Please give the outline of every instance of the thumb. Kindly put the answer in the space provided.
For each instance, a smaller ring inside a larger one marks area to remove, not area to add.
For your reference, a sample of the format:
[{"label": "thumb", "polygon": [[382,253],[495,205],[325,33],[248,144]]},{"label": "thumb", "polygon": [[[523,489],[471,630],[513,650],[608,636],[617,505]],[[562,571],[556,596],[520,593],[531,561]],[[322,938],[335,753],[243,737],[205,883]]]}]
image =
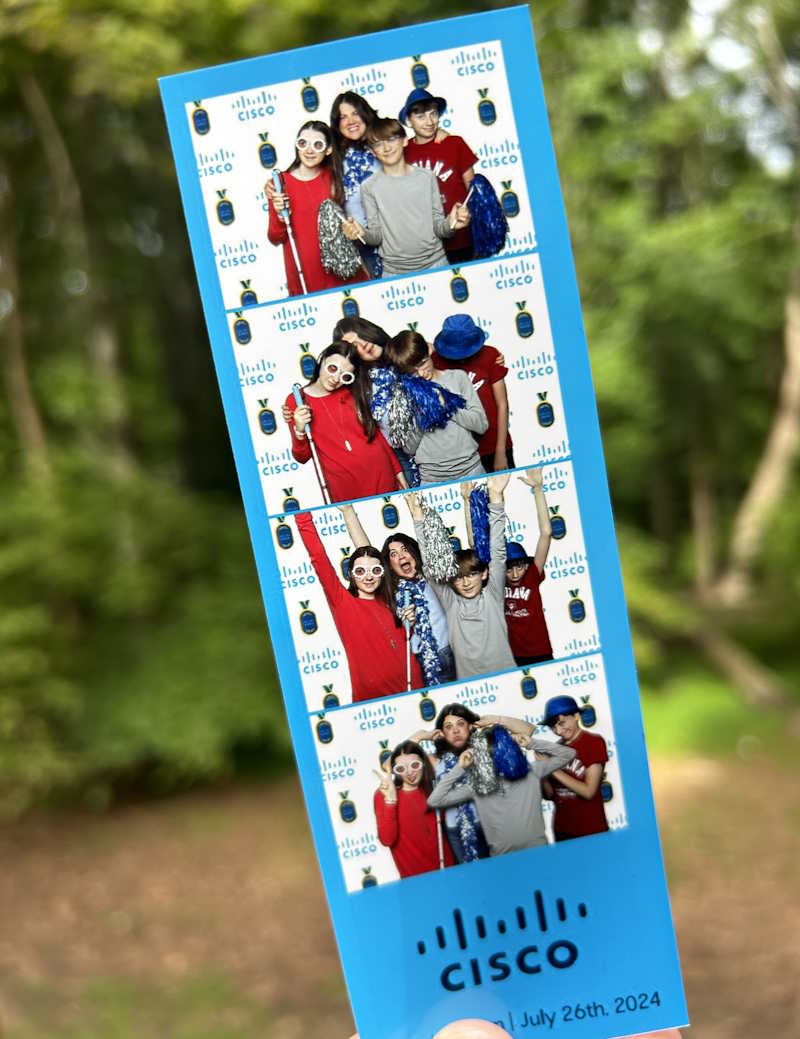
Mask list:
[{"label": "thumb", "polygon": [[475,1019],[466,1019],[454,1022],[446,1026],[435,1035],[433,1039],[509,1039],[508,1033],[503,1029],[488,1021]]}]

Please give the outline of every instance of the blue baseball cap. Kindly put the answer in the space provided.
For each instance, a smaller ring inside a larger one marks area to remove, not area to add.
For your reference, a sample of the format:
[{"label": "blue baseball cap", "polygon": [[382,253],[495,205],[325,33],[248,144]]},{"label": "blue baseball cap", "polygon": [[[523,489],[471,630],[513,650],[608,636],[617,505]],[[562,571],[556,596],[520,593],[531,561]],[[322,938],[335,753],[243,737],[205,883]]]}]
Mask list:
[{"label": "blue baseball cap", "polygon": [[572,715],[580,712],[580,708],[574,698],[566,695],[559,695],[548,700],[545,705],[544,724],[552,728],[555,724],[561,715]]},{"label": "blue baseball cap", "polygon": [[445,359],[460,361],[473,356],[482,348],[489,334],[481,329],[468,314],[455,314],[445,319],[441,330],[434,339],[434,349]]},{"label": "blue baseball cap", "polygon": [[404,105],[399,114],[399,121],[405,125],[407,121],[408,110],[416,104],[427,104],[431,103],[436,104],[439,114],[443,113],[447,106],[445,98],[433,96],[429,91],[422,88],[415,88],[408,96]]},{"label": "blue baseball cap", "polygon": [[522,562],[530,563],[532,559],[526,552],[523,545],[520,542],[506,541],[506,567],[517,565]]}]

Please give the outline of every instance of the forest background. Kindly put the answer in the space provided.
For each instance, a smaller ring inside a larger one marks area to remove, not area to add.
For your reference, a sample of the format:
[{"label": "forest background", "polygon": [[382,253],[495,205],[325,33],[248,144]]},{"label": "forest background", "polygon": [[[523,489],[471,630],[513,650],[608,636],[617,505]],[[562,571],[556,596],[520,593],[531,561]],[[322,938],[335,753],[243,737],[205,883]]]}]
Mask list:
[{"label": "forest background", "polygon": [[[40,809],[103,811],[126,801],[290,771],[291,753],[244,518],[213,369],[156,82],[160,75],[421,20],[490,9],[487,3],[405,1],[249,0],[3,0],[0,9],[0,680],[0,814],[6,821]],[[800,433],[800,176],[800,8],[790,0],[537,0],[532,15],[578,274],[651,750],[789,761],[797,754],[800,669],[800,482],[795,464]]]}]

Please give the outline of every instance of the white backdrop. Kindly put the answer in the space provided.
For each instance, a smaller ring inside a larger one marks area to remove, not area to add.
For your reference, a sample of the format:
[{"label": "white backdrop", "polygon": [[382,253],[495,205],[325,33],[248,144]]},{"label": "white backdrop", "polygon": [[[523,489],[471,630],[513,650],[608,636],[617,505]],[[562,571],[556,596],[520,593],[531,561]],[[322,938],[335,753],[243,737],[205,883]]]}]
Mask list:
[{"label": "white backdrop", "polygon": [[[198,100],[206,118],[195,116],[196,104],[186,105],[202,192],[225,308],[239,308],[244,279],[262,302],[285,298],[287,291],[282,249],[267,240],[268,209],[264,186],[273,168],[262,165],[263,144],[274,147],[274,169],[286,169],[294,159],[294,143],[299,129],[309,118],[328,122],[332,102],[339,93],[348,89],[360,94],[384,116],[396,117],[414,86],[410,73],[415,62],[411,57],[315,76],[313,69],[297,70],[310,78],[270,84],[251,91]],[[534,249],[535,237],[500,42],[494,40],[473,48],[444,50],[421,56],[430,76],[429,92],[446,99],[448,106],[440,125],[465,139],[479,159],[475,170],[488,177],[500,196],[506,181],[519,200],[519,213],[509,220],[510,232],[503,255]],[[233,221],[223,225],[218,217],[219,191],[233,207]],[[478,106],[481,101],[490,103],[496,119],[490,126],[481,121]],[[313,112],[303,106],[304,89],[318,100]],[[198,134],[196,125],[209,129]]]},{"label": "white backdrop", "polygon": [[[420,730],[434,727],[420,716],[420,693],[407,693],[389,700],[331,711],[311,718],[325,790],[347,889],[352,892],[361,891],[366,869],[382,884],[399,879],[390,851],[379,843],[372,799],[378,784],[379,757],[384,743],[390,749]],[[493,679],[448,686],[430,693],[436,712],[447,703],[461,702],[479,714],[502,714],[540,725],[546,700],[557,694],[572,695],[580,705],[590,704],[596,711],[596,724],[588,730],[605,738],[609,755],[606,773],[613,797],[604,805],[610,829],[625,827],[627,820],[606,682],[600,653],[574,661],[539,665],[534,671],[538,688],[534,698],[526,699],[521,692],[520,671]],[[545,801],[543,806],[548,838],[552,840],[552,803]],[[355,819],[345,823],[339,807],[347,799],[355,809]],[[545,847],[514,853],[534,856],[547,855]],[[550,729],[541,728],[536,736],[554,738]],[[331,741],[320,742],[319,731]],[[452,868],[470,869],[469,864]]]}]

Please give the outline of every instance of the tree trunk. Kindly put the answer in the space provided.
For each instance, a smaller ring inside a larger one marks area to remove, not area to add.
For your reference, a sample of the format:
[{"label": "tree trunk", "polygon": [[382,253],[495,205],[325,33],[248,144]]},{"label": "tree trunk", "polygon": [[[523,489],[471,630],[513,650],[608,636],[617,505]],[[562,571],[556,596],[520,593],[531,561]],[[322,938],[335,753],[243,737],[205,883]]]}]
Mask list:
[{"label": "tree trunk", "polygon": [[747,702],[757,706],[774,707],[785,705],[789,698],[787,688],[771,669],[767,668],[739,644],[718,629],[707,627],[694,632],[692,638],[710,660],[740,691]]}]

